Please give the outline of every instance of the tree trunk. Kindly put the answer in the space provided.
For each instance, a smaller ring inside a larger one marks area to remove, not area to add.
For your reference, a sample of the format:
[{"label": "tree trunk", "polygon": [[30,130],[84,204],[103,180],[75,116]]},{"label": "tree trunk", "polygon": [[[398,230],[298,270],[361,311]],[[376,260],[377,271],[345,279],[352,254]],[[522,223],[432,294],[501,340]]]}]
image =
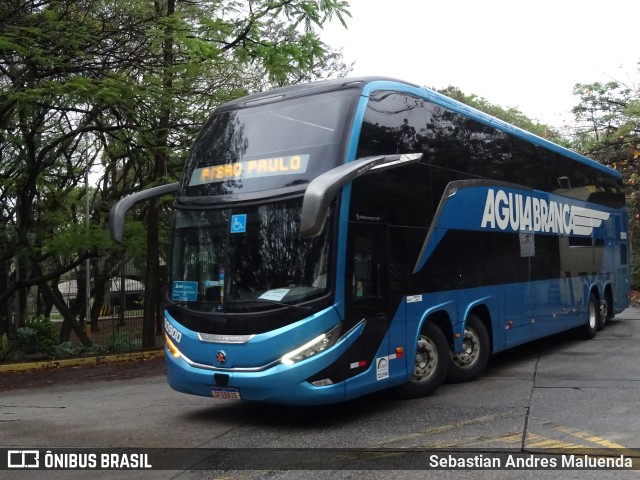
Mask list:
[{"label": "tree trunk", "polygon": [[84,263],[79,266],[76,277],[76,285],[77,289],[74,315],[78,316],[80,326],[84,327],[85,321],[89,321],[85,318],[86,312],[86,305],[89,300],[86,294],[86,282],[91,280],[87,278],[87,272]]},{"label": "tree trunk", "polygon": [[[0,302],[0,335],[6,333],[11,337],[13,332],[10,331],[9,306],[8,304],[9,300]],[[4,262],[0,262],[0,291],[3,292],[8,290],[9,282],[9,261]]]},{"label": "tree trunk", "polygon": [[111,270],[110,268],[102,269],[100,260],[92,263],[92,275],[94,282],[94,291],[93,295],[94,301],[90,313],[91,317],[90,322],[92,332],[99,332],[99,326],[98,321],[101,308],[103,306],[105,299],[105,292],[108,284],[110,287],[110,280]]},{"label": "tree trunk", "polygon": [[[45,282],[41,284],[44,301],[53,303],[63,317],[63,322],[60,334],[60,344],[69,340],[71,331],[75,332],[78,338],[83,345],[88,347],[92,346],[92,342],[86,334],[84,330],[79,324],[67,305],[65,300],[58,288],[57,280],[52,286]],[[44,276],[40,264],[34,260],[32,266],[34,274],[38,276]]]},{"label": "tree trunk", "polygon": [[[147,221],[147,260],[145,280],[145,299],[143,325],[143,347],[148,348],[155,346],[156,324],[161,323],[160,298],[160,272],[159,263],[160,255],[159,234],[160,202],[153,200],[149,202]],[[163,54],[163,93],[161,97],[160,114],[155,138],[153,180],[157,181],[162,179],[165,175],[167,170],[167,155],[171,113],[171,94],[173,83],[173,68],[174,58],[173,54],[174,34],[172,25],[168,21],[164,31]],[[175,12],[175,0],[168,0],[167,5],[166,16],[170,18]],[[161,14],[161,4],[156,3],[157,13]]]},{"label": "tree trunk", "polygon": [[[20,328],[25,326],[26,318],[27,288],[20,288],[16,293],[16,300],[14,304],[14,318],[15,328]],[[27,279],[27,269],[25,265],[25,259],[18,255],[16,259],[16,284]]]},{"label": "tree trunk", "polygon": [[[37,291],[38,291],[37,295],[38,303],[37,315],[46,318],[50,318],[53,307],[53,303],[50,299],[46,299],[43,293],[43,287],[39,284]],[[59,284],[59,277],[52,280],[55,284]]]},{"label": "tree trunk", "polygon": [[158,227],[159,209],[156,201],[152,199],[149,203],[147,219],[147,243],[144,308],[142,336],[143,348],[150,348],[155,347],[155,330],[156,320],[159,314],[159,307],[157,302],[159,283],[159,244],[158,237],[159,231]]}]

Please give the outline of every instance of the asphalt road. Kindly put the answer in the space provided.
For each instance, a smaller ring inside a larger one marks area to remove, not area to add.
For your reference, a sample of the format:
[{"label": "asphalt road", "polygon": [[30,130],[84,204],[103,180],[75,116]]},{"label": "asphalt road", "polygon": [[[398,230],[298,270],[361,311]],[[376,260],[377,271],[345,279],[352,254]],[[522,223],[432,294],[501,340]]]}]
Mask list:
[{"label": "asphalt road", "polygon": [[[539,453],[536,458],[547,458],[542,453],[578,448],[613,456],[619,453],[632,457],[636,469],[640,466],[640,308],[629,308],[590,341],[581,340],[571,331],[494,356],[482,378],[469,384],[445,384],[434,397],[404,401],[387,391],[338,406],[306,408],[259,405],[240,402],[231,403],[176,393],[166,385],[162,363],[147,363],[145,374],[91,375],[70,368],[63,380],[37,388],[22,388],[0,391],[0,448],[114,447],[123,448],[252,449],[224,462],[208,461],[210,470],[136,471],[0,471],[1,479],[66,479],[70,478],[113,479],[272,479],[333,478],[363,479],[396,477],[423,479],[426,473],[417,469],[427,461],[422,449],[468,449],[476,457],[486,458],[497,452]],[[428,471],[428,478],[485,479],[527,478],[588,479],[616,478],[640,480],[640,470],[459,470],[443,469]],[[278,465],[295,465],[291,470],[241,470],[241,462],[264,464],[271,458]],[[380,470],[366,470],[371,449],[381,452]],[[347,470],[303,470],[306,464],[316,467],[325,460],[328,469],[342,467]],[[288,457],[281,461],[275,457],[283,452],[263,449],[282,448]]]}]

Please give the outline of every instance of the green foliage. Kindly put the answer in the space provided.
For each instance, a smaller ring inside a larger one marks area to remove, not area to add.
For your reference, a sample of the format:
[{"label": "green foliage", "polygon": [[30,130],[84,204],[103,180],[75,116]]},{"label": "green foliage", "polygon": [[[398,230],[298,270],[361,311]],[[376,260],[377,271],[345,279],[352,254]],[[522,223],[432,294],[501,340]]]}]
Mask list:
[{"label": "green foliage", "polygon": [[78,355],[89,357],[99,356],[108,353],[108,349],[98,343],[94,343],[89,347],[85,347],[77,351]]},{"label": "green foliage", "polygon": [[68,358],[75,357],[78,352],[77,348],[74,346],[72,342],[64,342],[58,345],[57,344],[54,354],[54,358]]},{"label": "green foliage", "polygon": [[128,352],[140,350],[142,347],[142,338],[140,329],[136,329],[135,331],[131,332],[124,330],[119,330],[112,333],[110,337],[108,349],[117,352]]},{"label": "green foliage", "polygon": [[[0,271],[12,271],[0,292],[0,317],[18,318],[7,311],[12,295],[75,270],[84,255],[106,257],[101,275],[108,279],[119,266],[124,247],[112,244],[105,229],[111,204],[129,193],[178,179],[195,135],[216,105],[242,95],[277,85],[346,74],[341,53],[329,49],[316,33],[326,20],[337,17],[343,24],[349,15],[347,2],[340,0],[293,0],[279,3],[268,0],[211,0],[200,2],[129,0],[7,0],[0,3],[0,190],[0,224],[9,242],[4,242]],[[161,258],[167,250],[169,218],[166,200],[135,208],[128,216],[126,247],[133,254],[152,249],[151,257]],[[103,175],[97,188],[86,189],[83,179],[86,168]],[[86,219],[84,203],[89,198],[90,218]]]},{"label": "green foliage", "polygon": [[633,136],[633,132],[637,124],[637,115],[633,114],[635,103],[633,99],[639,94],[628,87],[616,81],[611,81],[606,83],[576,84],[573,91],[579,102],[572,110],[576,119],[576,126],[574,132],[574,145],[582,151],[593,156],[599,161],[617,169],[620,165],[621,155],[621,147],[628,146]]},{"label": "green foliage", "polygon": [[610,81],[605,83],[599,82],[588,84],[576,84],[573,92],[579,103],[572,109],[577,118],[574,133],[573,148],[620,172],[625,184],[630,215],[629,229],[633,256],[631,260],[631,288],[640,289],[640,90],[636,84],[626,84],[616,81]]},{"label": "green foliage", "polygon": [[30,358],[52,358],[56,356],[58,344],[55,334],[55,328],[50,319],[42,317],[31,317],[25,324],[25,326],[17,329],[13,347],[15,353],[15,357],[19,359]]}]

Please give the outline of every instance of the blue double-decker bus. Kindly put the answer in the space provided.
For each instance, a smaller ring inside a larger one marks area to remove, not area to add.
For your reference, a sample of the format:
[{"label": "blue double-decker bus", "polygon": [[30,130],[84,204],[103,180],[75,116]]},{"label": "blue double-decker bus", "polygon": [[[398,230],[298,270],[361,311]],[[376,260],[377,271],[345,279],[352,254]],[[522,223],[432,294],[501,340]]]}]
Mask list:
[{"label": "blue double-decker bus", "polygon": [[218,107],[204,126],[189,155],[181,182],[126,196],[112,209],[111,226],[113,237],[121,240],[124,214],[135,202],[175,192],[169,289],[164,321],[169,384],[176,390],[190,394],[284,404],[323,404],[340,402],[391,387],[408,398],[432,394],[447,378],[456,383],[479,377],[491,354],[558,332],[573,329],[592,339],[611,317],[629,305],[628,221],[621,175],[603,165],[430,90],[387,78],[354,78],[297,85],[244,97]]}]

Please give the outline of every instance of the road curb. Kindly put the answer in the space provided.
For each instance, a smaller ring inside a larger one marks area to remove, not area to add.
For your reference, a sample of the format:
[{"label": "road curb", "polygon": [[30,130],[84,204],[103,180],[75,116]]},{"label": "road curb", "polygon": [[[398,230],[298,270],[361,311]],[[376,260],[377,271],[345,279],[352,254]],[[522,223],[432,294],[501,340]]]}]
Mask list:
[{"label": "road curb", "polygon": [[33,370],[43,370],[53,368],[76,366],[111,364],[129,361],[162,358],[164,355],[164,349],[158,350],[139,352],[124,354],[88,357],[36,362],[32,362],[11,364],[0,365],[0,373],[19,372]]}]

